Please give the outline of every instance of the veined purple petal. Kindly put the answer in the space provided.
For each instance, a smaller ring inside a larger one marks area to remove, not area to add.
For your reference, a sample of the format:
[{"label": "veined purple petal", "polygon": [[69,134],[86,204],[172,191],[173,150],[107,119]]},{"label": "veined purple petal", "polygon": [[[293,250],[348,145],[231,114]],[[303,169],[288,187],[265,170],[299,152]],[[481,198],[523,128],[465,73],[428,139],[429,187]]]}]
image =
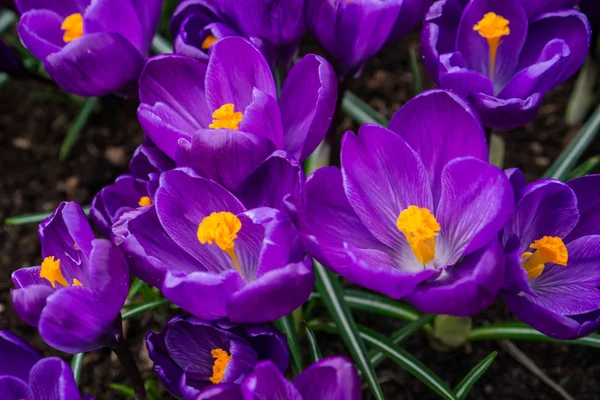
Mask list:
[{"label": "veined purple petal", "polygon": [[257,364],[252,372],[244,381],[241,386],[244,400],[278,399],[295,400],[304,400],[302,396],[291,382],[287,381],[283,375],[271,361],[264,361]]},{"label": "veined purple petal", "polygon": [[24,13],[18,25],[19,36],[24,46],[39,59],[43,60],[50,54],[60,51],[65,44],[63,40],[63,32],[60,28],[63,20],[58,14],[49,10],[41,9],[39,10],[32,10]]},{"label": "veined purple petal", "polygon": [[11,292],[13,306],[18,316],[27,323],[32,326],[37,326],[39,322],[40,316],[46,304],[48,296],[54,293],[54,289],[48,285],[33,285],[20,289],[13,289]]},{"label": "veined purple petal", "polygon": [[344,357],[330,357],[325,359],[321,360],[310,366],[295,378],[293,382],[295,386],[301,394],[304,400],[313,399],[350,400],[359,400],[361,391],[360,384],[360,380],[354,364],[348,359]]},{"label": "veined purple petal", "polygon": [[597,192],[600,187],[600,175],[588,175],[570,181],[566,184],[573,190],[577,198],[577,205],[580,216],[578,223],[568,236],[565,238],[566,242],[572,241],[576,238],[600,233],[599,229],[600,213],[600,194]]},{"label": "veined purple petal", "polygon": [[505,130],[510,130],[526,124],[533,120],[540,109],[543,93],[535,93],[525,99],[514,98],[508,99],[502,99],[482,93],[475,93],[470,96],[469,100],[477,112],[485,126]]},{"label": "veined purple petal", "polygon": [[12,400],[26,399],[32,397],[31,393],[25,381],[15,377],[6,375],[0,375],[0,395],[3,399]]},{"label": "veined purple petal", "polygon": [[580,0],[520,0],[520,2],[527,15],[528,19],[530,20],[538,16],[543,13],[551,11],[560,10],[564,10],[569,9],[574,7],[578,4]]},{"label": "veined purple petal", "polygon": [[29,383],[29,387],[34,399],[39,400],[80,399],[80,394],[71,369],[64,361],[56,357],[50,357],[42,360],[33,367],[30,374]]},{"label": "veined purple petal", "polygon": [[[129,42],[139,51],[140,55],[145,54],[145,40],[144,33],[136,12],[130,0],[119,1],[109,0],[94,0],[85,11],[83,25],[84,35],[103,32],[119,34]],[[154,0],[150,0],[150,2],[157,2]]]},{"label": "veined purple petal", "polygon": [[45,9],[50,10],[58,14],[64,18],[71,14],[82,11],[75,0],[63,0],[48,2],[45,0],[15,0],[18,11],[23,14],[31,10],[41,10]]},{"label": "veined purple petal", "polygon": [[14,377],[27,382],[29,378],[29,373],[34,364],[41,360],[41,355],[27,343],[9,331],[0,330],[0,376],[6,375]]}]

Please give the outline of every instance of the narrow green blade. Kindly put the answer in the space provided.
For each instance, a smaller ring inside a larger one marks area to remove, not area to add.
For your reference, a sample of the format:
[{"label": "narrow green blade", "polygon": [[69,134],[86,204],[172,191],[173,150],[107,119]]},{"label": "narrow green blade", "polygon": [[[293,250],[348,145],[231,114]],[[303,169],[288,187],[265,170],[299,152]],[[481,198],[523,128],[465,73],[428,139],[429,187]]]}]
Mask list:
[{"label": "narrow green blade", "polygon": [[59,160],[64,161],[67,157],[72,147],[79,137],[81,131],[91,116],[92,112],[99,100],[99,97],[90,97],[85,100],[75,120],[68,130],[59,152]]},{"label": "narrow green blade", "polygon": [[130,319],[136,316],[155,309],[170,303],[170,301],[166,299],[160,299],[154,301],[136,306],[122,313],[122,319],[125,320]]},{"label": "narrow green blade", "polygon": [[497,352],[493,352],[484,359],[473,368],[463,379],[456,387],[455,390],[456,397],[460,400],[465,399],[469,392],[471,388],[476,382],[487,370],[497,356]]},{"label": "narrow green blade", "polygon": [[74,377],[76,382],[79,383],[85,353],[78,353],[80,354],[76,354],[72,357],[71,364],[71,368],[73,371]]},{"label": "narrow green blade", "polygon": [[314,363],[322,359],[322,354],[318,345],[314,332],[304,320],[305,332],[309,343],[310,349],[310,353],[311,363]]},{"label": "narrow green blade", "polygon": [[[11,217],[5,219],[4,222],[7,225],[20,225],[34,223],[38,223],[51,216],[53,213],[36,213],[32,214],[27,214],[19,216]],[[83,210],[86,215],[89,215],[89,206],[82,206]]]},{"label": "narrow green blade", "polygon": [[295,374],[302,372],[303,368],[302,360],[301,355],[302,354],[299,346],[298,337],[295,328],[292,314],[288,314],[278,320],[278,324],[281,331],[286,335],[288,343],[292,357],[293,362],[292,366]]}]

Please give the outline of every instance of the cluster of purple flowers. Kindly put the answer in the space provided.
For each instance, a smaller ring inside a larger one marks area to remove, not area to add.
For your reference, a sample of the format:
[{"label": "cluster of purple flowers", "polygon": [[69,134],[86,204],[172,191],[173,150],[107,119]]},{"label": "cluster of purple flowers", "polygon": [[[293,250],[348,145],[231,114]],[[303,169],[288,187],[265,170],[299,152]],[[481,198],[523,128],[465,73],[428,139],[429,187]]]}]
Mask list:
[{"label": "cluster of purple flowers", "polygon": [[[129,96],[139,90],[138,118],[147,135],[130,162],[130,171],[95,196],[89,213],[94,226],[106,239],[96,239],[80,205],[64,202],[39,228],[42,264],[14,272],[13,304],[24,321],[38,328],[43,339],[58,350],[74,354],[104,347],[120,330],[120,312],[129,291],[129,273],[157,288],[186,314],[173,318],[160,333],[148,333],[146,343],[157,374],[172,395],[186,399],[359,399],[360,382],[353,364],[341,356],[320,360],[289,382],[285,377],[289,356],[286,338],[269,324],[305,304],[315,283],[312,258],[353,283],[410,303],[421,311],[469,317],[490,305],[500,293],[516,316],[552,338],[569,339],[586,335],[600,324],[600,195],[600,176],[588,176],[565,183],[549,179],[527,184],[520,170],[503,171],[489,163],[485,126],[507,129],[525,124],[537,114],[543,94],[573,74],[582,63],[591,41],[588,20],[574,8],[576,1],[490,0],[396,0],[182,1],[170,24],[176,53],[147,59],[163,2],[156,0],[16,0],[22,15],[18,30],[24,45],[43,62],[49,74],[66,90],[84,96],[114,93]],[[421,45],[428,70],[441,89],[430,90],[409,101],[393,116],[387,129],[370,123],[344,135],[341,145],[341,165],[319,168],[306,178],[303,164],[326,136],[336,109],[339,77],[355,76],[375,53],[419,23],[426,13]],[[65,399],[78,398],[77,387],[65,362],[52,358],[44,359],[14,336],[0,332],[0,397],[10,399],[56,399],[47,395],[61,390]],[[310,53],[289,66],[307,29],[332,59],[333,66],[324,58]],[[271,69],[276,60],[287,74],[279,89]],[[3,370],[17,358],[18,369]]]}]

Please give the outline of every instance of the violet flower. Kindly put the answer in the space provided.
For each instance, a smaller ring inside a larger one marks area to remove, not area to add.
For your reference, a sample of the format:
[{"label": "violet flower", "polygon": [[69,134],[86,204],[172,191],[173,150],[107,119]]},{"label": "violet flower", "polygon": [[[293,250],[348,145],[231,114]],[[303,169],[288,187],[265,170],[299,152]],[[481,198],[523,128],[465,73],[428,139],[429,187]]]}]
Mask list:
[{"label": "violet flower", "polygon": [[429,8],[435,0],[403,0],[400,12],[388,39],[388,43],[396,41],[400,39],[424,20],[424,18]]},{"label": "violet flower", "polygon": [[49,345],[59,350],[72,354],[94,350],[105,346],[105,342],[119,329],[121,308],[127,298],[129,278],[127,264],[119,249],[109,241],[104,239],[96,239],[81,207],[73,202],[62,202],[52,216],[40,223],[39,232],[43,260],[40,266],[19,269],[12,274],[12,279],[17,288],[12,290],[12,298],[15,311],[25,322],[38,328],[41,336]]},{"label": "violet flower", "polygon": [[472,315],[491,304],[499,291],[504,269],[503,253],[497,236],[512,213],[514,205],[513,191],[502,171],[488,163],[488,151],[483,128],[466,103],[454,94],[440,90],[433,90],[420,95],[410,101],[393,116],[388,129],[369,124],[361,126],[357,136],[348,131],[342,141],[341,168],[327,167],[315,171],[305,182],[303,204],[296,205],[299,228],[309,253],[327,267],[354,283],[397,299],[405,298],[422,311],[463,316]]},{"label": "violet flower", "polygon": [[269,325],[236,325],[226,322],[206,322],[194,317],[179,316],[170,320],[162,331],[156,334],[151,332],[146,336],[146,344],[150,358],[154,363],[154,368],[160,380],[173,396],[187,400],[196,400],[201,390],[219,384],[240,384],[258,362],[269,359],[281,373],[288,368],[289,352],[285,336]]},{"label": "violet flower", "polygon": [[239,385],[215,385],[204,390],[196,399],[201,400],[298,400],[360,400],[360,381],[356,370],[352,362],[344,357],[330,357],[317,362],[298,375],[292,382],[288,381],[272,361],[262,361],[255,366],[253,372]]},{"label": "violet flower", "polygon": [[[217,42],[213,47],[208,65],[194,59],[177,55],[158,56],[149,61],[140,78],[140,105],[138,115],[141,125],[158,147],[176,161],[197,151],[207,151],[229,157],[229,169],[239,172],[238,183],[248,173],[276,149],[284,150],[299,161],[303,161],[314,151],[325,135],[335,110],[337,94],[337,82],[331,66],[321,56],[306,55],[292,69],[285,80],[278,102],[276,87],[270,68],[259,50],[249,42],[239,37],[227,37]],[[217,174],[230,172],[220,169],[207,177],[214,179]],[[212,164],[208,163],[203,169],[209,170]],[[203,163],[198,158],[196,164]]]},{"label": "violet flower", "polygon": [[40,354],[24,341],[8,331],[0,330],[0,397],[4,400],[73,400],[81,398],[72,370],[64,361],[56,357],[42,358]]},{"label": "violet flower", "polygon": [[117,178],[114,184],[104,187],[93,199],[90,209],[90,216],[94,225],[105,238],[112,238],[112,226],[123,214],[136,208],[151,205],[154,192],[157,186],[160,172],[173,169],[175,164],[145,136],[143,143],[136,150],[130,162],[130,169],[131,173],[122,175]]},{"label": "violet flower", "polygon": [[503,241],[507,255],[505,284],[501,293],[512,312],[520,319],[546,335],[558,339],[573,339],[584,336],[593,331],[600,325],[600,232],[597,222],[600,217],[600,175],[590,175],[564,183],[551,179],[545,179],[525,185],[522,172],[511,169],[510,174],[518,200],[514,214],[505,227]]},{"label": "violet flower", "polygon": [[[322,48],[327,52],[335,66],[337,73],[342,77],[347,78],[360,73],[365,63],[375,55],[385,44],[395,26],[396,21],[402,21],[400,13],[412,14],[409,9],[403,10],[403,0],[360,0],[356,1],[338,0],[306,0],[306,22],[308,30]],[[414,6],[413,2],[408,2],[407,5]],[[418,21],[410,22],[416,24]]]},{"label": "violet flower", "polygon": [[443,88],[448,89],[469,100],[486,126],[501,129],[511,129],[527,124],[537,115],[544,94],[570,77],[584,63],[590,43],[590,27],[585,15],[572,8],[578,1],[550,0],[543,1],[519,0],[494,1],[490,0],[442,0],[433,4],[426,18],[421,37],[421,47],[425,63],[431,77]]},{"label": "violet flower", "polygon": [[304,257],[304,250],[300,244],[295,230],[287,215],[273,208],[247,209],[236,197],[213,181],[200,177],[189,168],[178,168],[162,174],[151,206],[139,208],[118,221],[113,230],[121,246],[128,255],[133,273],[141,279],[162,289],[164,296],[185,310],[202,319],[213,320],[228,318],[234,322],[266,322],[275,320],[291,312],[304,303],[310,295],[315,278],[310,261]]},{"label": "violet flower", "polygon": [[157,27],[163,0],[54,0],[50,1],[30,0],[16,0],[17,7],[22,15],[18,28],[20,38],[24,46],[43,62],[45,68],[53,79],[66,91],[82,96],[99,96],[114,92],[124,96],[135,96],[138,78],[150,50],[151,43]]}]

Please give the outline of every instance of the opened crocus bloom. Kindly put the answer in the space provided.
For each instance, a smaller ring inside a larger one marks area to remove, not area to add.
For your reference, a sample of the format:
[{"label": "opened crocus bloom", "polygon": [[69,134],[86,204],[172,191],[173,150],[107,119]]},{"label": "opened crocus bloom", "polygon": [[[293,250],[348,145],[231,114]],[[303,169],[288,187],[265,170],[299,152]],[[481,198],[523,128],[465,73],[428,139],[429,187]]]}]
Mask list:
[{"label": "opened crocus bloom", "polygon": [[[182,308],[200,318],[211,320],[227,318],[235,322],[263,322],[272,321],[289,313],[304,303],[309,296],[315,279],[311,263],[306,260],[295,229],[285,214],[273,208],[264,207],[249,209],[224,188],[186,168],[179,168],[162,174],[151,206],[138,208],[119,220],[114,229],[117,240],[132,260],[132,269],[135,275],[160,288],[166,297]],[[256,199],[250,195],[247,204],[251,204]]]},{"label": "opened crocus bloom", "polygon": [[422,31],[421,46],[426,66],[432,78],[443,88],[448,89],[468,99],[476,110],[485,125],[500,129],[510,129],[524,125],[533,119],[538,111],[544,94],[570,77],[582,64],[586,57],[590,41],[589,25],[585,15],[572,8],[578,1],[544,0],[441,0],[431,6]]},{"label": "opened crocus bloom", "polygon": [[20,38],[24,46],[43,62],[45,68],[53,79],[66,91],[83,96],[97,96],[114,93],[124,96],[136,96],[137,81],[145,61],[149,54],[152,38],[156,30],[161,10],[162,0],[84,0],[80,1],[66,0],[55,0],[44,2],[24,0],[17,0],[16,4],[22,16],[18,28]]},{"label": "opened crocus bloom", "polygon": [[43,358],[40,354],[24,341],[8,331],[0,330],[0,397],[4,400],[75,400],[81,398],[72,370],[64,361],[56,357]]},{"label": "opened crocus bloom", "polygon": [[512,212],[514,204],[511,186],[501,170],[487,163],[487,148],[482,127],[463,100],[448,92],[438,90],[425,93],[410,101],[393,116],[388,129],[373,125],[363,125],[357,135],[348,131],[342,141],[341,170],[330,166],[318,170],[305,182],[303,203],[296,208],[300,230],[309,253],[326,266],[355,283],[396,298],[406,298],[422,311],[456,315],[472,315],[489,305],[498,293],[504,268],[503,255],[497,235]]},{"label": "opened crocus bloom", "polygon": [[42,261],[40,266],[20,269],[13,273],[12,279],[17,288],[12,290],[12,300],[17,314],[27,323],[38,328],[43,339],[52,347],[71,354],[94,350],[103,347],[107,338],[114,334],[120,322],[120,310],[127,296],[129,280],[128,269],[124,258],[119,249],[108,240],[96,239],[80,206],[72,202],[60,204],[53,215],[40,224],[39,233],[42,249]]},{"label": "opened crocus bloom", "polygon": [[149,333],[146,338],[146,344],[150,358],[154,363],[154,368],[160,380],[173,396],[187,400],[195,400],[203,389],[219,386],[239,385],[257,363],[264,360],[270,360],[281,373],[286,371],[289,360],[289,352],[285,336],[269,325],[237,325],[226,322],[206,322],[194,317],[186,316],[179,316],[170,320],[160,333]]},{"label": "opened crocus bloom", "polygon": [[503,240],[507,256],[506,275],[502,296],[517,317],[548,336],[558,339],[572,339],[584,336],[596,329],[600,322],[600,231],[598,224],[600,213],[600,175],[591,175],[564,183],[550,179],[543,180],[525,185],[523,176],[517,169],[509,172],[518,200],[515,212],[504,230]]}]

